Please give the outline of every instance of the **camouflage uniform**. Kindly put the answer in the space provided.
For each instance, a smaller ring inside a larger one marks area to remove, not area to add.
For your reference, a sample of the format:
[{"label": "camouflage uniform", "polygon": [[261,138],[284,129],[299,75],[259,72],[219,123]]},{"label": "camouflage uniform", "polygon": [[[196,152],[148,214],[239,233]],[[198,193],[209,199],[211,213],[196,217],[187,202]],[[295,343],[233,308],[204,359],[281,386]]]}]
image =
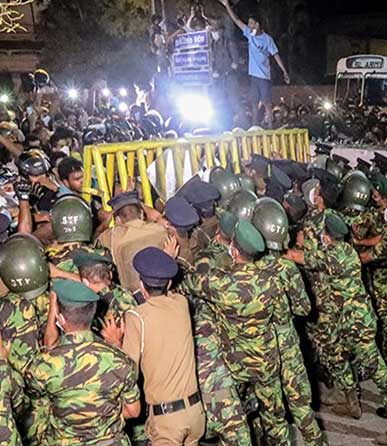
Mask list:
[{"label": "camouflage uniform", "polygon": [[276,332],[281,361],[281,377],[284,393],[296,425],[299,429],[303,436],[305,445],[312,446],[317,446],[325,444],[324,438],[316,420],[314,412],[311,408],[312,398],[312,393],[300,346],[300,341],[292,320],[292,316],[307,316],[311,309],[310,301],[306,293],[302,277],[298,269],[294,263],[281,257],[279,252],[271,252],[256,263],[259,270],[264,269],[269,270],[277,282],[281,292],[274,301],[274,326]]},{"label": "camouflage uniform", "polygon": [[113,315],[113,316],[116,321],[123,320],[124,313],[132,309],[138,305],[131,292],[124,289],[118,285],[112,285],[112,287],[106,288],[99,293],[100,299],[97,304],[97,309],[93,327],[94,331],[98,332],[101,330],[100,321],[104,319],[107,314]]},{"label": "camouflage uniform", "polygon": [[83,251],[91,253],[91,252],[99,254],[103,256],[110,255],[107,248],[92,247],[83,243],[73,243],[69,244],[55,246],[51,246],[46,249],[46,253],[49,261],[50,262],[60,269],[67,272],[78,273],[78,270],[73,261],[72,257],[76,252]]},{"label": "camouflage uniform", "polygon": [[6,345],[10,341],[10,351],[8,359],[11,366],[23,376],[29,363],[38,351],[38,328],[35,310],[33,305],[27,300],[13,293],[9,293],[6,297],[0,300],[0,324],[3,340]]},{"label": "camouflage uniform", "polygon": [[23,392],[21,382],[16,377],[16,372],[12,370],[6,359],[0,357],[0,446],[22,446],[21,438],[17,430],[14,418],[13,413],[19,410],[23,403]]},{"label": "camouflage uniform", "polygon": [[[361,274],[361,262],[356,252],[348,243],[342,242],[337,243],[317,252],[312,256],[306,253],[305,261],[310,267],[319,269],[324,272],[325,284],[330,296],[330,300],[333,304],[327,316],[328,323],[334,325],[333,335],[330,340],[331,342],[325,347],[329,349],[331,360],[328,367],[339,387],[347,391],[356,389],[356,384],[348,357],[354,355],[357,363],[362,365],[368,375],[376,384],[383,398],[385,406],[387,407],[387,368],[375,342],[376,330],[376,320],[370,299],[363,285]],[[324,313],[320,313],[320,317],[325,317]]]},{"label": "camouflage uniform", "polygon": [[187,279],[195,295],[202,296],[217,308],[216,314],[226,363],[234,378],[239,383],[252,383],[260,404],[260,414],[268,445],[273,446],[289,446],[289,430],[285,417],[285,412],[282,400],[282,392],[280,376],[280,359],[277,345],[276,334],[272,323],[274,310],[273,302],[279,291],[269,272],[263,271],[258,271],[254,263],[235,265],[231,271],[217,270],[208,275],[191,274]]},{"label": "camouflage uniform", "polygon": [[32,363],[27,374],[27,385],[36,396],[47,395],[50,400],[49,424],[42,444],[50,446],[84,446],[97,444],[103,441],[112,446],[130,446],[130,441],[123,432],[125,422],[122,416],[122,402],[132,404],[139,399],[139,392],[136,383],[135,365],[121,351],[107,344],[89,331],[83,331],[63,335],[57,345],[52,349],[39,354]]},{"label": "camouflage uniform", "polygon": [[[335,327],[334,323],[329,324],[326,319],[331,312],[334,318],[336,310],[334,307],[330,308],[330,297],[325,286],[324,277],[320,270],[309,268],[307,264],[304,270],[308,287],[311,291],[311,296],[313,299],[313,306],[318,314],[318,320],[309,322],[306,327],[306,333],[313,346],[313,350],[317,355],[317,359],[320,365],[325,366],[332,360],[328,356],[329,350],[324,346],[328,345],[332,337],[332,331]],[[327,215],[335,214],[335,211],[331,209],[326,209],[323,211],[314,210],[309,213],[309,218],[304,221],[304,250],[311,259],[321,247],[321,236],[324,231],[325,223],[325,219]],[[324,315],[320,315],[320,310]]]},{"label": "camouflage uniform", "polygon": [[[236,384],[224,361],[222,354],[221,342],[217,330],[216,317],[209,305],[198,298],[194,298],[194,338],[195,342],[199,383],[207,419],[206,437],[218,436],[221,446],[251,446],[251,441],[250,431],[240,398],[237,391]],[[212,241],[206,249],[200,250],[194,268],[199,270],[201,274],[207,274],[217,266],[221,265],[225,266],[228,260],[231,267],[231,259],[228,255],[227,247]]]}]

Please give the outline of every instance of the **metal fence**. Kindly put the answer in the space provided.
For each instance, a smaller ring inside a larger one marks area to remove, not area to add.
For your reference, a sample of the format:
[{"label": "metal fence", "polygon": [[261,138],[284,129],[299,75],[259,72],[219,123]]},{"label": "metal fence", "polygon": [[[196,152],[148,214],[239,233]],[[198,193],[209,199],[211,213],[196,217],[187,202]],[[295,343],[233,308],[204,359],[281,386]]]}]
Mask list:
[{"label": "metal fence", "polygon": [[[172,155],[175,179],[177,187],[183,185],[185,164],[189,162],[192,173],[196,173],[204,167],[210,168],[216,165],[231,168],[236,174],[240,173],[244,163],[251,159],[252,154],[260,154],[273,159],[291,159],[302,162],[307,162],[310,156],[309,137],[308,131],[304,129],[282,129],[267,131],[230,132],[219,136],[172,140],[137,141],[124,143],[101,144],[84,148],[84,198],[89,202],[93,196],[100,196],[104,210],[110,210],[108,202],[113,193],[115,183],[118,182],[123,190],[127,189],[129,178],[138,178],[144,203],[153,207],[152,188],[148,175],[148,168],[154,163],[159,192],[162,196],[166,190],[169,173],[164,154],[168,149]],[[93,188],[93,181],[98,185]]]}]

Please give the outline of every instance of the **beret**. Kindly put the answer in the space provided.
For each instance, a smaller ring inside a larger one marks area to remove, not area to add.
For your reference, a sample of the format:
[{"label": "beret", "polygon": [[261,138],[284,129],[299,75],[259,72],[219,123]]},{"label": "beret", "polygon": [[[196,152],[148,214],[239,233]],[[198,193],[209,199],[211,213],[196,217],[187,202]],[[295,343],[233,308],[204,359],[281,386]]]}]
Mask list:
[{"label": "beret", "polygon": [[261,234],[251,223],[246,220],[239,220],[235,228],[235,232],[234,239],[237,245],[245,254],[250,255],[254,255],[261,252],[265,251],[265,243],[263,238]]},{"label": "beret", "polygon": [[64,305],[76,307],[81,307],[86,305],[92,302],[96,302],[99,300],[99,296],[93,291],[88,287],[81,282],[71,280],[59,279],[53,279],[53,289],[57,295],[59,301]]},{"label": "beret", "polygon": [[235,228],[236,225],[238,220],[237,219],[234,215],[227,211],[223,211],[218,213],[219,225],[220,231],[227,236],[227,237],[232,238]]},{"label": "beret", "polygon": [[328,215],[326,218],[325,222],[325,226],[327,231],[331,236],[335,238],[340,239],[347,235],[349,231],[347,226],[341,218],[335,215]]},{"label": "beret", "polygon": [[101,263],[111,264],[112,260],[106,256],[102,256],[96,253],[90,252],[80,251],[75,253],[72,257],[72,259],[76,267],[79,268],[86,265],[89,265]]}]

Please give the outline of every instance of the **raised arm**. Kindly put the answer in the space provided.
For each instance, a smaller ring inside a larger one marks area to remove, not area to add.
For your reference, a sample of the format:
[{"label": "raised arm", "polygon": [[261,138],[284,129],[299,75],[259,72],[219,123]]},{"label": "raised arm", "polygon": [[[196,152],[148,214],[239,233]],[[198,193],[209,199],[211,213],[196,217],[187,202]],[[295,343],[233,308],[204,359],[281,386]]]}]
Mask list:
[{"label": "raised arm", "polygon": [[245,29],[246,24],[241,21],[237,16],[232,9],[230,5],[229,0],[219,0],[219,1],[226,9],[231,18],[238,27],[243,31],[244,27]]}]

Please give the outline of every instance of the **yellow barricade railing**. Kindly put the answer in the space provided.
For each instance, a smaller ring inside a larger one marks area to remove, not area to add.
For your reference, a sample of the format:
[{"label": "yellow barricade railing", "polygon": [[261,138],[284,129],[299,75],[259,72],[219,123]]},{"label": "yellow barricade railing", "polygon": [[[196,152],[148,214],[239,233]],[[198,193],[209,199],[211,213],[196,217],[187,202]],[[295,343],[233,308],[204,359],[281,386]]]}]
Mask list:
[{"label": "yellow barricade railing", "polygon": [[[199,171],[204,162],[207,168],[214,167],[217,159],[222,167],[231,167],[236,174],[240,173],[243,162],[250,160],[252,154],[260,154],[273,159],[291,159],[302,162],[307,162],[310,156],[308,131],[304,129],[279,129],[281,130],[234,132],[212,137],[203,137],[174,140],[162,140],[138,141],[123,143],[102,144],[84,147],[84,197],[89,203],[93,195],[101,197],[104,210],[110,210],[108,203],[113,193],[115,184],[118,181],[123,191],[127,189],[129,178],[139,177],[144,203],[153,207],[152,190],[147,171],[148,167],[155,161],[158,188],[162,194],[166,192],[166,185],[168,177],[167,168],[163,154],[165,150],[172,149],[173,163],[177,187],[182,186],[184,179],[184,162],[188,154],[193,174]],[[97,183],[97,189],[92,187],[94,179]]]}]

